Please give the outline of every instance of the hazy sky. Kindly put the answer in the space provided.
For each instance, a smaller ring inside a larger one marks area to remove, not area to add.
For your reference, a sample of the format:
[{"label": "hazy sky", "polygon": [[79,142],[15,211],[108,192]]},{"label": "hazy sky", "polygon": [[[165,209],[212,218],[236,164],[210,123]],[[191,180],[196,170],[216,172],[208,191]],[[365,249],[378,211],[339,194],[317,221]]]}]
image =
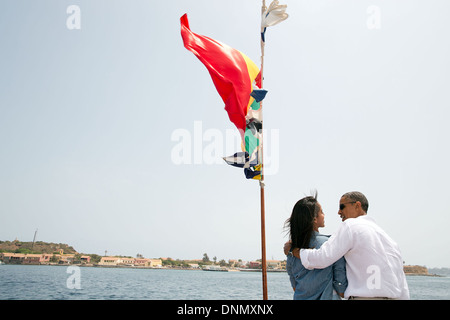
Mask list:
[{"label": "hazy sky", "polygon": [[[179,18],[187,12],[192,31],[219,40],[241,51],[260,66],[260,0],[100,1],[10,1],[0,3],[0,240],[31,241],[37,228],[37,240],[71,244],[78,252],[117,255],[200,259],[205,252],[212,258],[253,260],[261,257],[259,182],[245,179],[242,169],[227,166],[220,158],[241,150],[236,143],[235,129],[204,65],[182,45]],[[285,0],[289,19],[266,30],[264,86],[268,91],[264,104],[266,179],[266,226],[267,258],[284,259],[282,248],[287,238],[282,228],[296,201],[317,188],[326,219],[322,233],[333,234],[341,222],[337,214],[339,198],[347,191],[359,190],[369,198],[369,213],[400,245],[405,263],[450,268],[449,240],[450,210],[448,206],[450,114],[450,3],[446,1],[324,1]],[[79,19],[71,4],[80,9]]]}]

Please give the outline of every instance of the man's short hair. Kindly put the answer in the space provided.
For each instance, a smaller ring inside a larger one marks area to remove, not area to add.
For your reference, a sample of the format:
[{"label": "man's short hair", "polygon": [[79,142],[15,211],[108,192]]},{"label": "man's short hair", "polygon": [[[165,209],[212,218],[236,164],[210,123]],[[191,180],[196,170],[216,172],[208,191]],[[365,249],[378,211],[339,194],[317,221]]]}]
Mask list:
[{"label": "man's short hair", "polygon": [[344,197],[350,200],[355,201],[359,201],[363,210],[363,211],[367,213],[368,211],[369,204],[367,198],[361,192],[355,191],[351,191],[353,192],[348,192],[343,195],[342,197]]}]

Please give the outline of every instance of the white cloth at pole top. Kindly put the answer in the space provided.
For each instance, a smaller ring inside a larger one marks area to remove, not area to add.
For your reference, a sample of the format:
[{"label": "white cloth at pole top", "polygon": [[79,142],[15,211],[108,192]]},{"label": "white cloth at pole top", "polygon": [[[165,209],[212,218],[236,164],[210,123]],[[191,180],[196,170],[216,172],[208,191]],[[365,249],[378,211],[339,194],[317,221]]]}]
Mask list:
[{"label": "white cloth at pole top", "polygon": [[286,11],[287,5],[281,5],[280,6],[279,1],[275,0],[270,4],[268,9],[264,11],[262,15],[261,28],[264,28],[272,26],[277,24],[287,19],[289,15],[284,11]]}]

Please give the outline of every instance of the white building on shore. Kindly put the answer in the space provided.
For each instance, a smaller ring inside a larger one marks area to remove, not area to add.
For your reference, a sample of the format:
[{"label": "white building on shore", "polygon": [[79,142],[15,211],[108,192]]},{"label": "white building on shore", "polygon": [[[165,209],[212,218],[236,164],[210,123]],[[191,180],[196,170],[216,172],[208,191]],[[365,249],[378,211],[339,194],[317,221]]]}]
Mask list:
[{"label": "white building on shore", "polygon": [[109,256],[107,257],[102,257],[99,263],[97,264],[100,266],[126,266],[147,267],[162,267],[162,263],[161,259],[134,258],[126,257],[119,257]]}]

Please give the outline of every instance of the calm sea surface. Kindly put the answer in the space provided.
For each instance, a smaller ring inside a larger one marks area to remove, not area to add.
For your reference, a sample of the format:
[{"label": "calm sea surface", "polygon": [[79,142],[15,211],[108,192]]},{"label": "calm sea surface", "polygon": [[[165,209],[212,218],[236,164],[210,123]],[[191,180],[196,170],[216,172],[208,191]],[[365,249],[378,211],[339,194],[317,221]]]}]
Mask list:
[{"label": "calm sea surface", "polygon": [[[0,265],[0,300],[16,299],[27,300],[83,300],[90,299],[113,300],[144,300],[149,299],[158,300],[262,300],[262,283],[261,272],[215,272],[180,270],[83,267],[47,266]],[[417,300],[432,300],[441,299],[450,300],[450,277],[439,277],[407,276],[411,298]],[[274,273],[268,272],[268,294],[270,300],[292,300],[292,294],[287,273]]]}]

